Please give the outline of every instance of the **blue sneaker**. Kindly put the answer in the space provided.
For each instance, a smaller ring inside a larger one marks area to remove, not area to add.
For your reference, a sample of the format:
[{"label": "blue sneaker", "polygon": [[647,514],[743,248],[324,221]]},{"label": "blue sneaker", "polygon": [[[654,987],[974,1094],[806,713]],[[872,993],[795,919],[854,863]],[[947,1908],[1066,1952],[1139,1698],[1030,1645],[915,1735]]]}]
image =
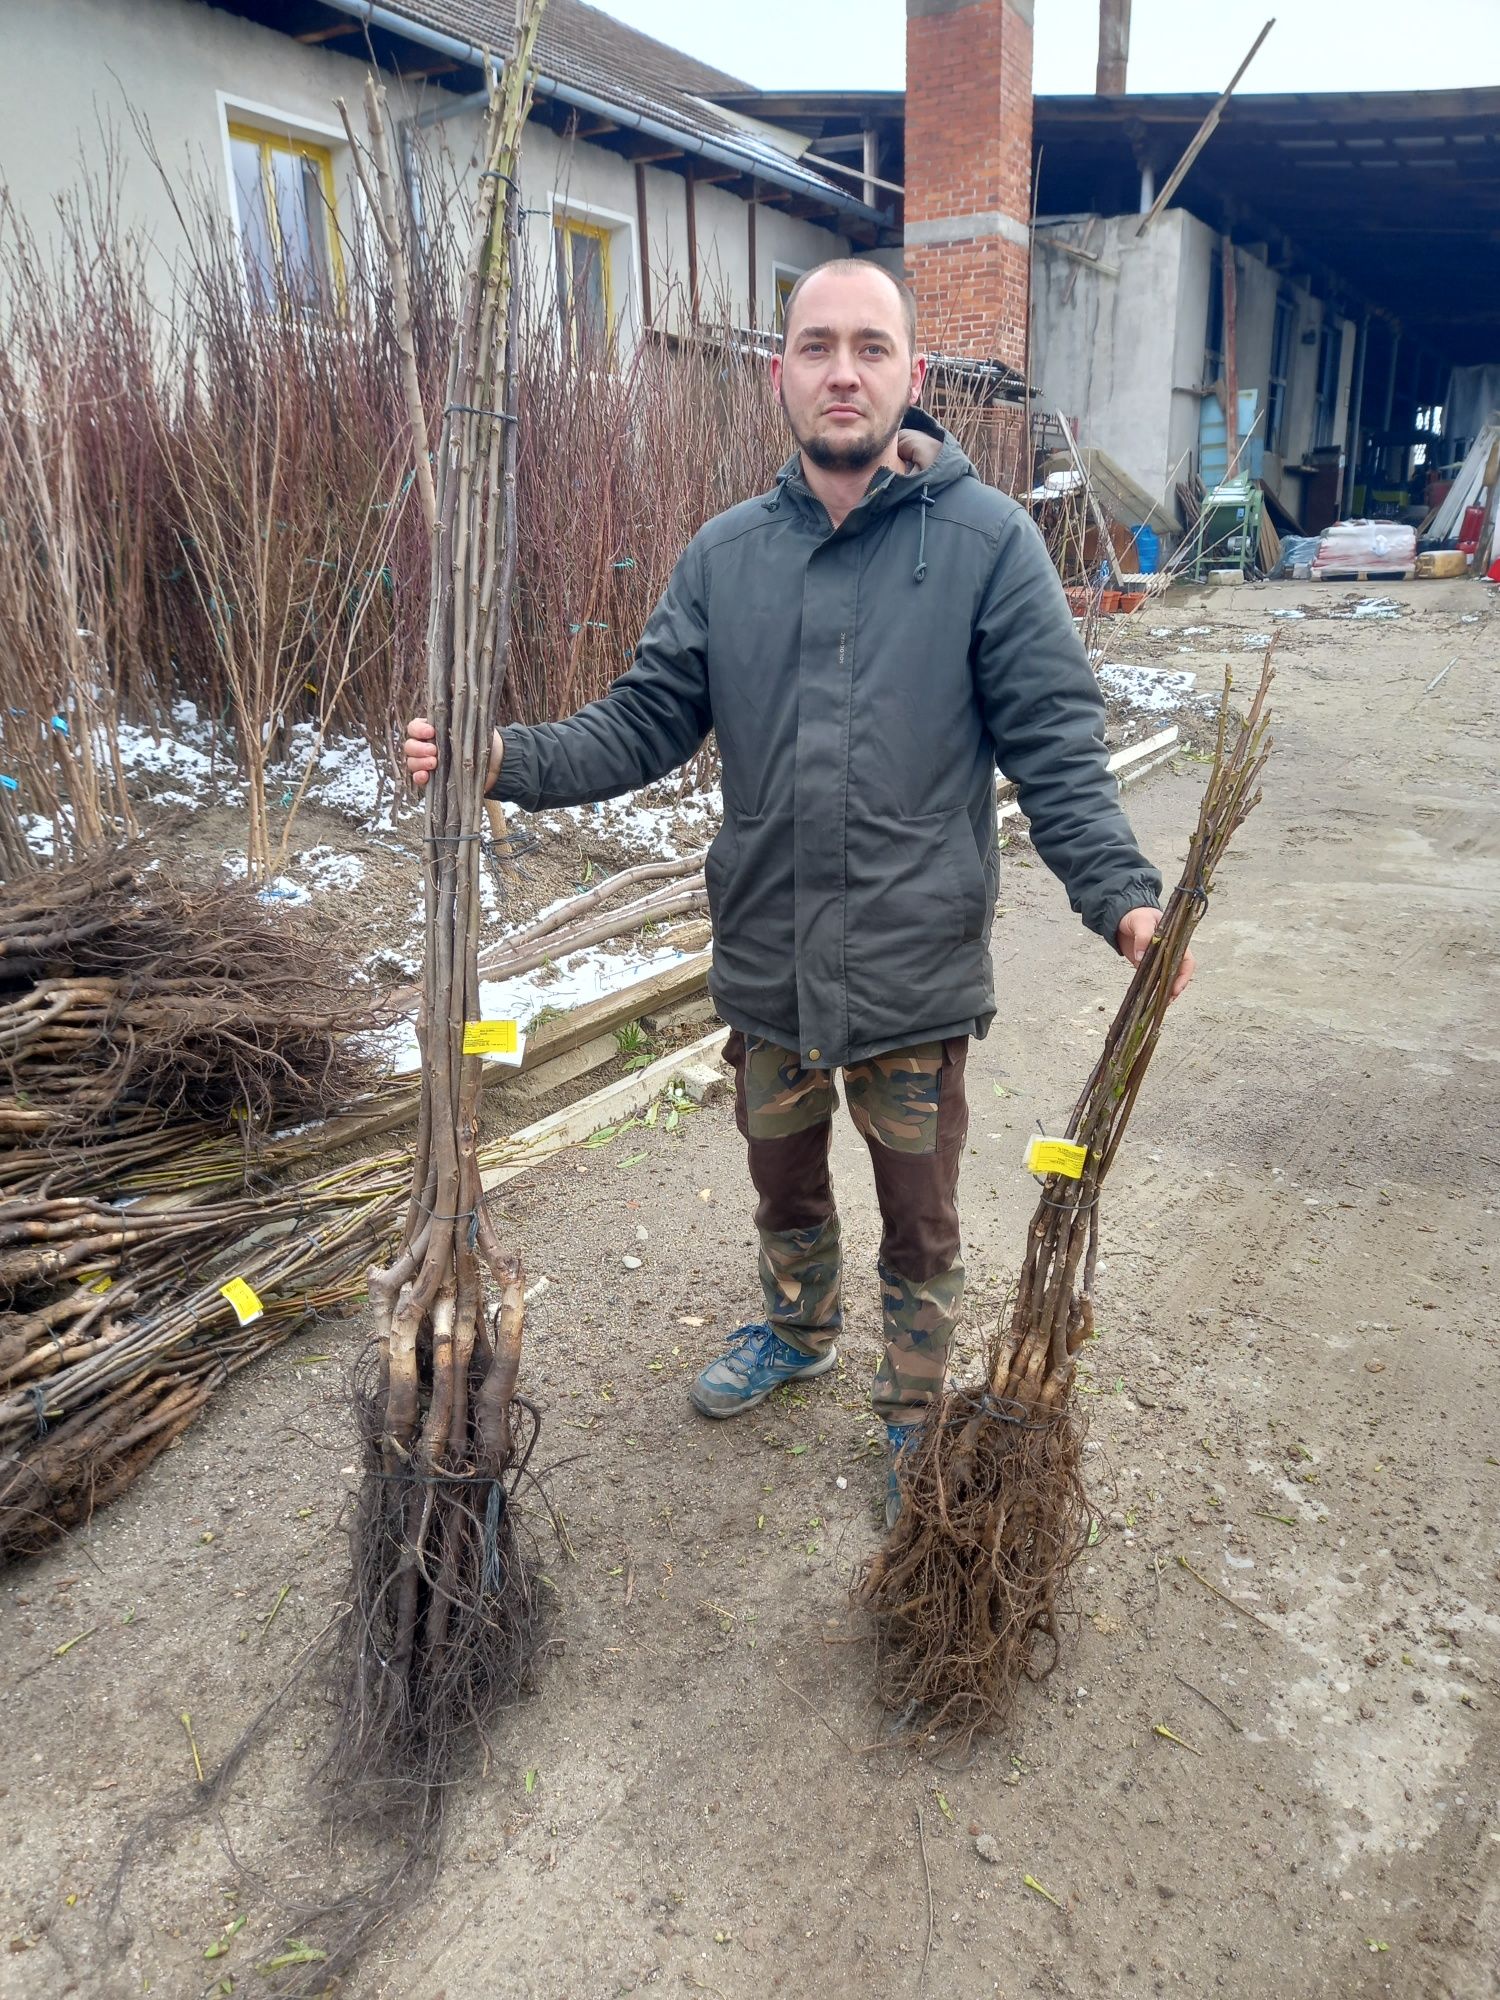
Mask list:
[{"label": "blue sneaker", "polygon": [[836,1364],[836,1348],[813,1358],[783,1340],[767,1322],[745,1325],[727,1337],[725,1354],[705,1368],[695,1380],[690,1393],[693,1404],[703,1415],[715,1419],[729,1418],[755,1407],[783,1382],[820,1376]]},{"label": "blue sneaker", "polygon": [[902,1499],[896,1463],[903,1452],[909,1448],[918,1435],[922,1427],[920,1423],[904,1425],[887,1423],[885,1525],[888,1533],[895,1528],[902,1508]]}]

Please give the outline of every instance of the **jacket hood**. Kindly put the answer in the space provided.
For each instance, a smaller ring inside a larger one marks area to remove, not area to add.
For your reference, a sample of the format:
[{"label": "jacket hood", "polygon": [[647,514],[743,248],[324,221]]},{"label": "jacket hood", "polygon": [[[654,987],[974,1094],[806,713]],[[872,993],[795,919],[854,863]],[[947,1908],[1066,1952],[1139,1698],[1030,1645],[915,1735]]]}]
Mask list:
[{"label": "jacket hood", "polygon": [[[897,448],[906,470],[899,475],[883,467],[876,472],[869,489],[848,518],[850,522],[888,510],[924,492],[930,498],[960,480],[978,475],[954,437],[919,407],[909,407],[897,435]],[[806,506],[819,506],[803,478],[800,451],[794,451],[779,472],[774,492],[767,496],[767,504],[775,507],[784,491]]]}]

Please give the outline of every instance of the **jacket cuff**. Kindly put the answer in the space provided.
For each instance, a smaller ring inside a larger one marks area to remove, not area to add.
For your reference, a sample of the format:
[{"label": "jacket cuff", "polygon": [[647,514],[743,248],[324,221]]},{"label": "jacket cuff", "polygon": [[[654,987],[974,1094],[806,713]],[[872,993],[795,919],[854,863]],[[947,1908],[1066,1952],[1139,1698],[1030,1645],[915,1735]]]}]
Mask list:
[{"label": "jacket cuff", "polygon": [[517,805],[526,810],[536,810],[540,802],[540,784],[536,748],[531,730],[524,726],[508,726],[502,732],[504,748],[501,769],[494,784],[487,789],[485,796]]},{"label": "jacket cuff", "polygon": [[1119,924],[1125,914],[1134,909],[1144,907],[1161,909],[1161,876],[1154,870],[1148,870],[1131,877],[1103,903],[1098,914],[1098,921],[1087,923],[1113,949],[1118,951],[1117,936]]}]

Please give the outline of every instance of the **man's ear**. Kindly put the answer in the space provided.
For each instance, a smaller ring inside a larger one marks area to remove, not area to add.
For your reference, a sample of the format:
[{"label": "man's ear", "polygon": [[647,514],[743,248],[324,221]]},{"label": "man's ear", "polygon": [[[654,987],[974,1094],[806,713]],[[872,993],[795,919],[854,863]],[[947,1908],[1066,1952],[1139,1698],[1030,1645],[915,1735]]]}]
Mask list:
[{"label": "man's ear", "polygon": [[928,365],[927,356],[918,355],[913,358],[910,403],[915,406],[919,403],[927,372]]},{"label": "man's ear", "polygon": [[782,366],[782,357],[778,354],[772,354],[769,362],[771,386],[775,396],[780,400]]}]

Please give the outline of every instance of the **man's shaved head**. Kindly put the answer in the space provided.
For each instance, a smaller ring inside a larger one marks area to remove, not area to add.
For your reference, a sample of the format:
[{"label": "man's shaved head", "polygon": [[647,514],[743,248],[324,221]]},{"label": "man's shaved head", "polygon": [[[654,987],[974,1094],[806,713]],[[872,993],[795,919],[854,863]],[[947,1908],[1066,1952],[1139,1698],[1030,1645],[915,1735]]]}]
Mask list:
[{"label": "man's shaved head", "polygon": [[786,300],[783,313],[783,335],[788,338],[792,331],[794,313],[802,293],[810,281],[845,274],[867,275],[873,273],[884,279],[895,294],[899,305],[909,350],[914,355],[916,351],[916,305],[914,296],[907,286],[882,266],[869,260],[853,258],[840,258],[827,261],[802,274],[796,281]]}]

